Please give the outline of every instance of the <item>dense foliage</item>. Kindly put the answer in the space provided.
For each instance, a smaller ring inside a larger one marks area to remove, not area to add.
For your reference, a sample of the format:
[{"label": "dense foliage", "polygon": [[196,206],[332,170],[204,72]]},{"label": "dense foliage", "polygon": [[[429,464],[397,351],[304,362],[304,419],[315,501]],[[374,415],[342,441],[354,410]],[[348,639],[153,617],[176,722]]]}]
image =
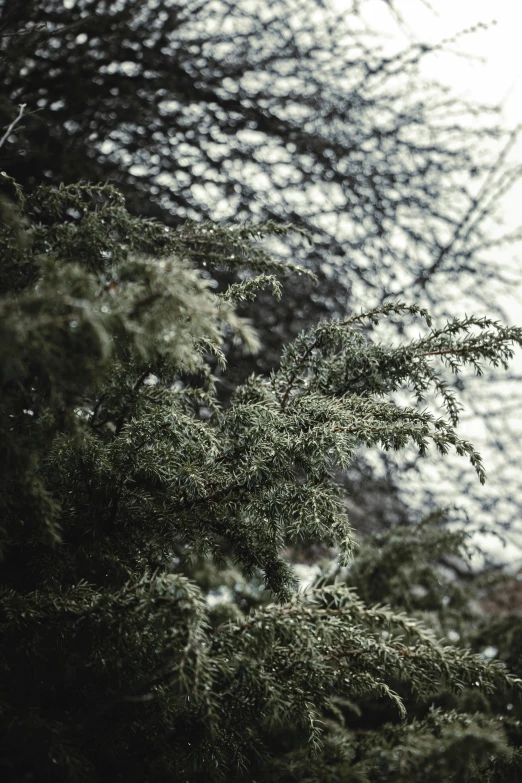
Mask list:
[{"label": "dense foliage", "polygon": [[[353,0],[340,18],[324,0],[182,0],[117,0],[0,0],[0,124],[7,126],[18,114],[18,104],[25,104],[24,117],[0,150],[0,166],[29,192],[40,184],[112,181],[124,195],[131,214],[156,217],[174,227],[189,219],[290,222],[313,235],[313,246],[305,249],[298,235],[270,243],[272,254],[300,261],[315,273],[321,284],[316,288],[306,276],[295,277],[280,303],[266,290],[238,310],[256,322],[264,351],[246,355],[229,339],[223,345],[229,368],[218,389],[222,402],[253,372],[268,373],[277,367],[283,346],[324,317],[344,318],[357,309],[370,309],[388,298],[410,297],[442,319],[487,308],[489,316],[500,317],[500,294],[513,290],[516,274],[503,268],[497,248],[516,239],[519,233],[507,234],[495,217],[499,199],[519,176],[507,153],[515,138],[500,127],[494,112],[464,104],[440,86],[422,80],[420,68],[435,48],[418,42],[392,56],[382,49],[378,38],[363,23],[366,0]],[[383,504],[369,504],[381,481],[360,454],[347,477],[359,516],[380,523]],[[518,507],[506,449],[503,482],[510,482],[502,504],[493,491],[487,499],[499,522],[517,518]],[[454,462],[449,470],[459,491],[477,497],[472,474]],[[222,290],[238,279],[234,271],[211,269]],[[399,477],[388,459],[385,492],[388,501]],[[484,412],[481,386],[474,385],[466,403]],[[509,428],[499,424],[493,437],[507,447]],[[399,315],[386,321],[402,331],[408,326]],[[439,502],[427,492],[423,504]],[[494,377],[487,386],[491,400]],[[383,14],[394,4],[382,3]],[[206,258],[194,254],[199,266]]]},{"label": "dense foliage", "polygon": [[[422,562],[404,528],[368,559],[369,543],[351,565],[353,540],[336,471],[348,465],[361,445],[396,450],[412,442],[421,452],[454,450],[471,460],[481,481],[484,476],[479,454],[456,434],[459,406],[436,372],[441,360],[457,374],[463,365],[506,364],[522,332],[475,316],[433,328],[429,315],[416,306],[390,302],[368,313],[317,325],[287,346],[277,373],[253,376],[237,388],[228,407],[219,405],[212,355],[224,362],[220,343],[233,338],[249,351],[259,348],[252,327],[234,313],[233,305],[266,284],[280,291],[275,275],[299,273],[268,256],[261,237],[282,232],[281,227],[191,224],[174,229],[128,215],[120,195],[110,186],[70,185],[56,190],[43,185],[28,195],[5,174],[1,232],[3,296],[0,302],[0,423],[4,456],[0,478],[3,530],[1,576],[1,766],[5,780],[92,781],[404,781],[427,780],[511,781],[519,774],[518,724],[496,715],[518,699],[519,681],[495,660],[437,637],[448,629],[436,616],[445,603],[435,576],[440,553],[463,554],[465,536],[428,521],[414,532],[426,541]],[[305,593],[295,591],[295,574],[284,550],[304,540],[338,548],[338,567]],[[393,313],[427,322],[422,337],[395,347],[374,341],[360,326]],[[193,267],[194,253],[204,253],[214,266],[243,269],[243,280],[218,293]],[[431,600],[407,602],[396,594],[402,578]],[[416,406],[430,389],[439,395],[445,417]],[[390,395],[410,389],[412,405],[397,405]],[[487,632],[469,623],[477,638]]]}]

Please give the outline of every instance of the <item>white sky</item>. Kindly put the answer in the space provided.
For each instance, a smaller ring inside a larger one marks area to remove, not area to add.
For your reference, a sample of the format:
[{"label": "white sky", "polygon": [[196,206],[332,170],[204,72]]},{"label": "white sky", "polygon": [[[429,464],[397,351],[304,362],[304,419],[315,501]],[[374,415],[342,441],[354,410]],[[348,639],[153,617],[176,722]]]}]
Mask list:
[{"label": "white sky", "polygon": [[[408,29],[413,39],[434,44],[481,23],[487,24],[489,28],[461,37],[456,44],[448,45],[446,53],[434,55],[426,60],[426,73],[452,85],[457,91],[482,102],[497,104],[505,99],[504,118],[510,124],[522,123],[522,67],[521,44],[522,22],[522,3],[517,0],[428,0],[432,10],[421,0],[393,0],[405,23],[402,28],[384,8],[384,0],[371,0],[364,5],[364,16],[370,23],[387,33],[391,46],[408,43]],[[346,0],[334,0],[336,6],[342,8]],[[472,56],[468,58],[459,55],[465,53]]]}]

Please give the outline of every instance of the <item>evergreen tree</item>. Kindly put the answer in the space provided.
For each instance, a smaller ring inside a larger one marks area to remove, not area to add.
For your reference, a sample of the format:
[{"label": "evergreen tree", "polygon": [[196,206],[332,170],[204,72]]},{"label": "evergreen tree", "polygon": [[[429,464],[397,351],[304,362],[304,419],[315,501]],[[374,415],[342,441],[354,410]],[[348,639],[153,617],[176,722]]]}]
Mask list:
[{"label": "evergreen tree", "polygon": [[[174,229],[128,214],[121,196],[109,185],[40,186],[29,194],[3,173],[0,327],[0,424],[4,456],[0,476],[2,518],[0,695],[2,711],[0,763],[5,781],[334,781],[514,781],[520,773],[519,728],[494,710],[494,699],[518,699],[520,681],[499,662],[440,639],[450,626],[438,617],[446,605],[435,575],[443,552],[462,554],[463,534],[438,531],[436,519],[419,526],[417,550],[405,529],[351,560],[353,539],[336,470],[348,467],[360,446],[396,450],[413,443],[421,453],[454,450],[471,461],[481,481],[485,478],[479,454],[456,434],[459,405],[436,369],[440,361],[458,374],[464,365],[506,365],[522,331],[474,315],[433,327],[429,314],[418,306],[389,301],[371,311],[316,325],[287,345],[276,373],[253,375],[237,387],[227,407],[217,400],[213,355],[224,364],[222,341],[234,339],[248,352],[260,348],[251,325],[236,315],[233,306],[267,285],[279,296],[278,276],[298,274],[298,268],[270,257],[263,243],[291,227],[190,223]],[[301,593],[285,550],[303,539],[338,548],[340,569]],[[362,326],[393,314],[425,321],[424,335],[396,346],[377,342]],[[217,292],[193,265],[202,253],[213,267],[243,271],[243,280]],[[447,412],[443,418],[420,406],[432,390]],[[425,589],[425,606],[403,587],[408,581]],[[413,394],[411,404],[398,405],[391,397],[399,390]]]},{"label": "evergreen tree", "polygon": [[[378,39],[363,28],[359,14],[365,0],[354,0],[340,18],[324,0],[221,0],[217,1],[133,0],[0,0],[0,124],[7,127],[18,113],[17,104],[26,103],[25,114],[0,151],[0,166],[29,192],[39,185],[111,180],[124,195],[132,215],[153,216],[174,227],[188,219],[290,222],[312,234],[315,243],[306,250],[298,235],[272,241],[271,254],[297,259],[317,275],[319,287],[303,274],[287,286],[284,306],[265,291],[237,308],[256,323],[265,350],[247,356],[229,339],[223,344],[229,371],[218,387],[223,402],[253,372],[268,373],[278,366],[283,346],[322,318],[344,317],[357,308],[370,309],[388,298],[410,297],[441,319],[476,308],[500,316],[498,293],[512,288],[514,278],[499,267],[495,248],[518,237],[487,226],[500,197],[520,175],[505,156],[513,138],[498,125],[493,112],[461,103],[440,86],[422,81],[418,68],[434,49],[419,43],[391,57],[381,51]],[[386,462],[387,480],[377,479],[361,454],[345,477],[351,488],[356,516],[368,520],[370,498],[381,495],[384,503],[372,504],[373,525],[383,521],[383,509],[392,504],[393,516],[404,511],[394,486],[395,474],[391,460]],[[212,270],[222,290],[239,280],[235,270]],[[469,495],[476,494],[470,473],[457,476]],[[404,320],[394,315],[395,330],[406,329]],[[519,515],[516,501],[502,516]],[[205,258],[203,249],[193,257],[200,267]],[[475,401],[480,389],[475,386],[467,404]]]}]

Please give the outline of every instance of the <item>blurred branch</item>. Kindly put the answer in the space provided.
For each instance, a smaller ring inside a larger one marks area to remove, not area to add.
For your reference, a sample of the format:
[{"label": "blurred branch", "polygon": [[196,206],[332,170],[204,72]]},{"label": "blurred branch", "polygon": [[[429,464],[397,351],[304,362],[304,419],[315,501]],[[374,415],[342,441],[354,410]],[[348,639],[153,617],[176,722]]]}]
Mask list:
[{"label": "blurred branch", "polygon": [[0,140],[0,148],[5,144],[11,133],[15,127],[20,121],[24,113],[25,108],[27,104],[24,103],[19,105],[19,113],[15,119],[13,120]]}]

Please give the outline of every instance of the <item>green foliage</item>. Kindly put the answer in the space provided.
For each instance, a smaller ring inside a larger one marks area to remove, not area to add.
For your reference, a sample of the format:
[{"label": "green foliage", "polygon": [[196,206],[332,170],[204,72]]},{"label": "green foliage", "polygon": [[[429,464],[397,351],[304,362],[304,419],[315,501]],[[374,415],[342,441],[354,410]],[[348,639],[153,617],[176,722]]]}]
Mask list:
[{"label": "green foliage", "polygon": [[[251,325],[237,317],[232,306],[267,284],[280,291],[276,277],[286,270],[258,240],[280,234],[280,227],[190,225],[170,232],[156,222],[130,217],[113,187],[85,185],[37,189],[27,198],[11,180],[11,202],[4,201],[2,277],[6,292],[0,301],[0,426],[5,458],[0,475],[3,530],[1,576],[1,762],[9,780],[90,781],[310,780],[397,781],[428,779],[507,780],[518,762],[502,722],[491,713],[473,716],[458,701],[462,692],[476,693],[486,702],[490,694],[517,693],[521,682],[500,662],[438,639],[428,612],[421,620],[413,603],[397,606],[397,585],[382,566],[382,594],[371,593],[373,574],[363,552],[350,567],[353,542],[337,472],[349,466],[361,445],[395,450],[414,443],[424,455],[431,443],[443,454],[451,447],[470,458],[482,480],[480,455],[455,432],[459,407],[440,379],[434,363],[442,358],[455,373],[468,364],[478,372],[482,361],[505,364],[522,331],[477,318],[455,320],[408,344],[392,348],[373,341],[360,325],[392,313],[430,319],[426,311],[399,303],[313,328],[288,345],[277,373],[251,377],[237,388],[229,407],[219,405],[213,368],[224,340],[237,340],[246,351],[259,347]],[[300,594],[284,549],[305,540],[335,546],[348,569]],[[243,280],[218,293],[193,265],[196,252],[214,265],[241,267]],[[399,390],[419,401],[431,390],[442,396],[447,418],[393,400]],[[445,547],[461,548],[462,537],[429,533],[423,581],[431,586],[428,561]],[[428,708],[442,694],[454,695],[453,710]],[[229,597],[212,607],[214,586],[228,585]],[[387,564],[402,551],[389,539]]]},{"label": "green foliage", "polygon": [[[495,218],[500,200],[521,175],[509,153],[517,138],[498,125],[498,115],[483,107],[466,105],[440,85],[423,83],[419,66],[440,46],[414,43],[392,56],[361,19],[385,18],[395,5],[390,1],[344,0],[342,16],[322,0],[181,0],[69,0],[0,1],[0,78],[5,90],[0,102],[1,125],[6,129],[1,168],[32,193],[39,184],[73,184],[79,180],[117,182],[133,215],[155,216],[185,231],[193,259],[205,270],[225,248],[199,241],[199,220],[266,221],[275,228],[271,243],[262,249],[312,268],[321,284],[318,290],[306,274],[294,277],[281,303],[266,289],[253,302],[238,295],[239,312],[254,320],[264,351],[246,354],[229,333],[222,347],[229,369],[218,388],[220,400],[227,404],[234,388],[254,372],[265,375],[277,367],[284,344],[325,317],[345,317],[355,309],[372,306],[391,296],[426,303],[439,321],[459,312],[464,300],[470,309],[501,313],[501,292],[512,293],[513,275],[501,274],[496,247],[520,239],[520,231],[505,232]],[[241,278],[243,231],[257,232],[258,228],[236,224],[227,240],[229,269],[211,269],[222,293]],[[450,478],[471,496],[476,507],[484,506],[484,496],[465,465]],[[518,517],[518,489],[514,480],[495,508],[496,518]],[[351,465],[352,483],[369,483],[371,472],[361,453]],[[314,245],[303,252],[303,236],[280,237],[289,221],[314,238]],[[382,513],[370,514],[367,501],[362,512],[369,527]],[[483,408],[476,395],[482,387],[474,387],[466,402]],[[387,321],[389,332],[404,325],[400,315]],[[376,498],[378,482],[374,481],[365,498]],[[432,502],[426,481],[423,502]]]}]

